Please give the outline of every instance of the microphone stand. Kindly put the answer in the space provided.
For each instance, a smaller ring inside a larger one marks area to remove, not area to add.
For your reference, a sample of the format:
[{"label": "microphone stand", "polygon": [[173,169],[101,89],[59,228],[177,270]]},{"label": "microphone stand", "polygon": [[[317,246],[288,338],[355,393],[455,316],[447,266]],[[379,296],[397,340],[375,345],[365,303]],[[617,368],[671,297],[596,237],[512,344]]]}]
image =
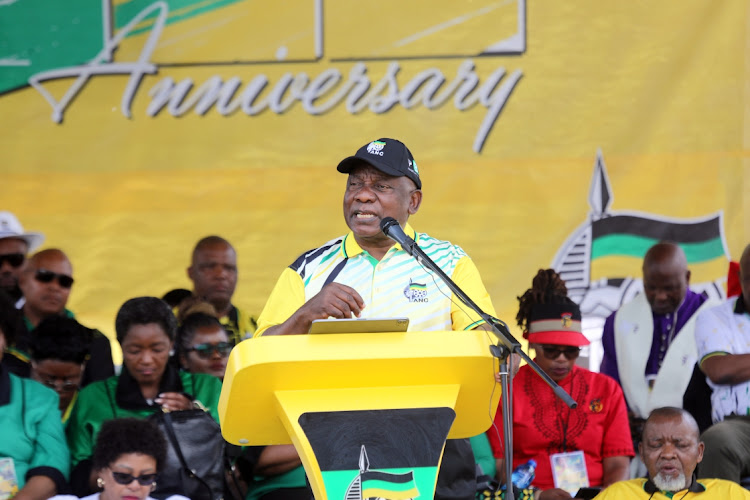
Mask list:
[{"label": "microphone stand", "polygon": [[503,415],[503,424],[505,467],[506,500],[514,500],[513,486],[511,481],[512,471],[512,400],[511,396],[512,388],[512,375],[508,367],[513,365],[508,359],[512,353],[517,353],[552,389],[555,395],[559,398],[570,408],[576,408],[577,404],[568,393],[554,381],[526,354],[522,351],[520,343],[515,339],[504,322],[487,314],[462,291],[424,252],[413,239],[406,236],[406,241],[399,241],[388,233],[390,228],[386,227],[385,234],[400,243],[403,249],[419,262],[437,275],[460,300],[478,314],[485,322],[491,326],[495,335],[499,340],[499,344],[490,346],[491,353],[500,360],[501,387],[502,391],[501,400]]}]

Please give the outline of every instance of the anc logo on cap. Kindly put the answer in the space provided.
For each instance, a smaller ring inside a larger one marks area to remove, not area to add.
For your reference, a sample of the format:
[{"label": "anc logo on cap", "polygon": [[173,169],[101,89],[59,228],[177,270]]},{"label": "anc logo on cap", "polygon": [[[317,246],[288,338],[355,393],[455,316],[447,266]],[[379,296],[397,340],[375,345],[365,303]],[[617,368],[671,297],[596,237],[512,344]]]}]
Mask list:
[{"label": "anc logo on cap", "polygon": [[416,163],[417,162],[410,159],[409,161],[408,159],[409,167],[409,168],[413,170],[418,176],[419,174],[418,167]]},{"label": "anc logo on cap", "polygon": [[372,141],[367,147],[367,153],[383,156],[383,152],[382,151],[386,143],[381,141]]},{"label": "anc logo on cap", "polygon": [[561,316],[561,322],[563,327],[570,327],[572,322],[572,313],[563,313]]}]

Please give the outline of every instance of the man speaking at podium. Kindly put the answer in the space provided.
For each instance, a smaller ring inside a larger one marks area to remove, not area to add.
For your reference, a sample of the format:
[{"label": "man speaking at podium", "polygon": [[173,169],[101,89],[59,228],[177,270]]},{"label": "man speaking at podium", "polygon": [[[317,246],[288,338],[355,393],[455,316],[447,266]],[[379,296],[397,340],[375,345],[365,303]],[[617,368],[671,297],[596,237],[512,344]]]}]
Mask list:
[{"label": "man speaking at podium", "polygon": [[[350,232],[302,255],[284,270],[273,290],[258,321],[259,327],[254,336],[270,335],[306,334],[314,320],[330,318],[360,318],[409,317],[409,331],[431,331],[491,329],[473,310],[458,301],[444,283],[381,231],[380,221],[388,216],[394,218],[425,253],[487,314],[495,315],[494,309],[474,263],[459,246],[414,231],[408,223],[409,216],[418,212],[422,199],[422,184],[417,164],[408,148],[398,140],[383,138],[367,144],[339,163],[337,170],[348,175],[343,203],[344,218]],[[476,490],[474,458],[468,440],[449,440],[446,445],[436,490],[435,499],[474,499]]]}]

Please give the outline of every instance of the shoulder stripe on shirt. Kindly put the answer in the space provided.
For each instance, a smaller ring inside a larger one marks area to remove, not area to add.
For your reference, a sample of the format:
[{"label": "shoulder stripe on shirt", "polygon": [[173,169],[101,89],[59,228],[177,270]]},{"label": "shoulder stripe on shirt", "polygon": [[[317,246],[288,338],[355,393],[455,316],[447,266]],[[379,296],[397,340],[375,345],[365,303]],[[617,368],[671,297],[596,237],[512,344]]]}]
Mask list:
[{"label": "shoulder stripe on shirt", "polygon": [[323,286],[324,286],[334,281],[335,279],[345,266],[349,258],[344,258],[341,262],[337,264],[335,268],[334,268],[326,279]]},{"label": "shoulder stripe on shirt", "polygon": [[313,260],[329,249],[339,244],[344,240],[338,239],[324,246],[309,250],[298,257],[289,267],[296,272],[300,273],[301,278],[305,278],[303,264]]}]

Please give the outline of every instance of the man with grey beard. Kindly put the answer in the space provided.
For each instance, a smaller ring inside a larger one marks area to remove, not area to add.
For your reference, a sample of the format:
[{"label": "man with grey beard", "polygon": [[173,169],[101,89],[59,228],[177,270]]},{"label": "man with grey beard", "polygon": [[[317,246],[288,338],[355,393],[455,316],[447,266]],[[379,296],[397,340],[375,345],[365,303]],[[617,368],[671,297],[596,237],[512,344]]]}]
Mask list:
[{"label": "man with grey beard", "polygon": [[704,443],[700,441],[699,429],[693,417],[683,409],[672,407],[662,407],[652,411],[644,425],[639,451],[648,471],[648,477],[621,481],[610,486],[594,498],[598,500],[643,499],[663,500],[661,499],[688,500],[700,497],[700,500],[723,499],[750,499],[750,492],[733,482],[720,479],[696,479],[694,472],[697,465],[703,458]]}]

